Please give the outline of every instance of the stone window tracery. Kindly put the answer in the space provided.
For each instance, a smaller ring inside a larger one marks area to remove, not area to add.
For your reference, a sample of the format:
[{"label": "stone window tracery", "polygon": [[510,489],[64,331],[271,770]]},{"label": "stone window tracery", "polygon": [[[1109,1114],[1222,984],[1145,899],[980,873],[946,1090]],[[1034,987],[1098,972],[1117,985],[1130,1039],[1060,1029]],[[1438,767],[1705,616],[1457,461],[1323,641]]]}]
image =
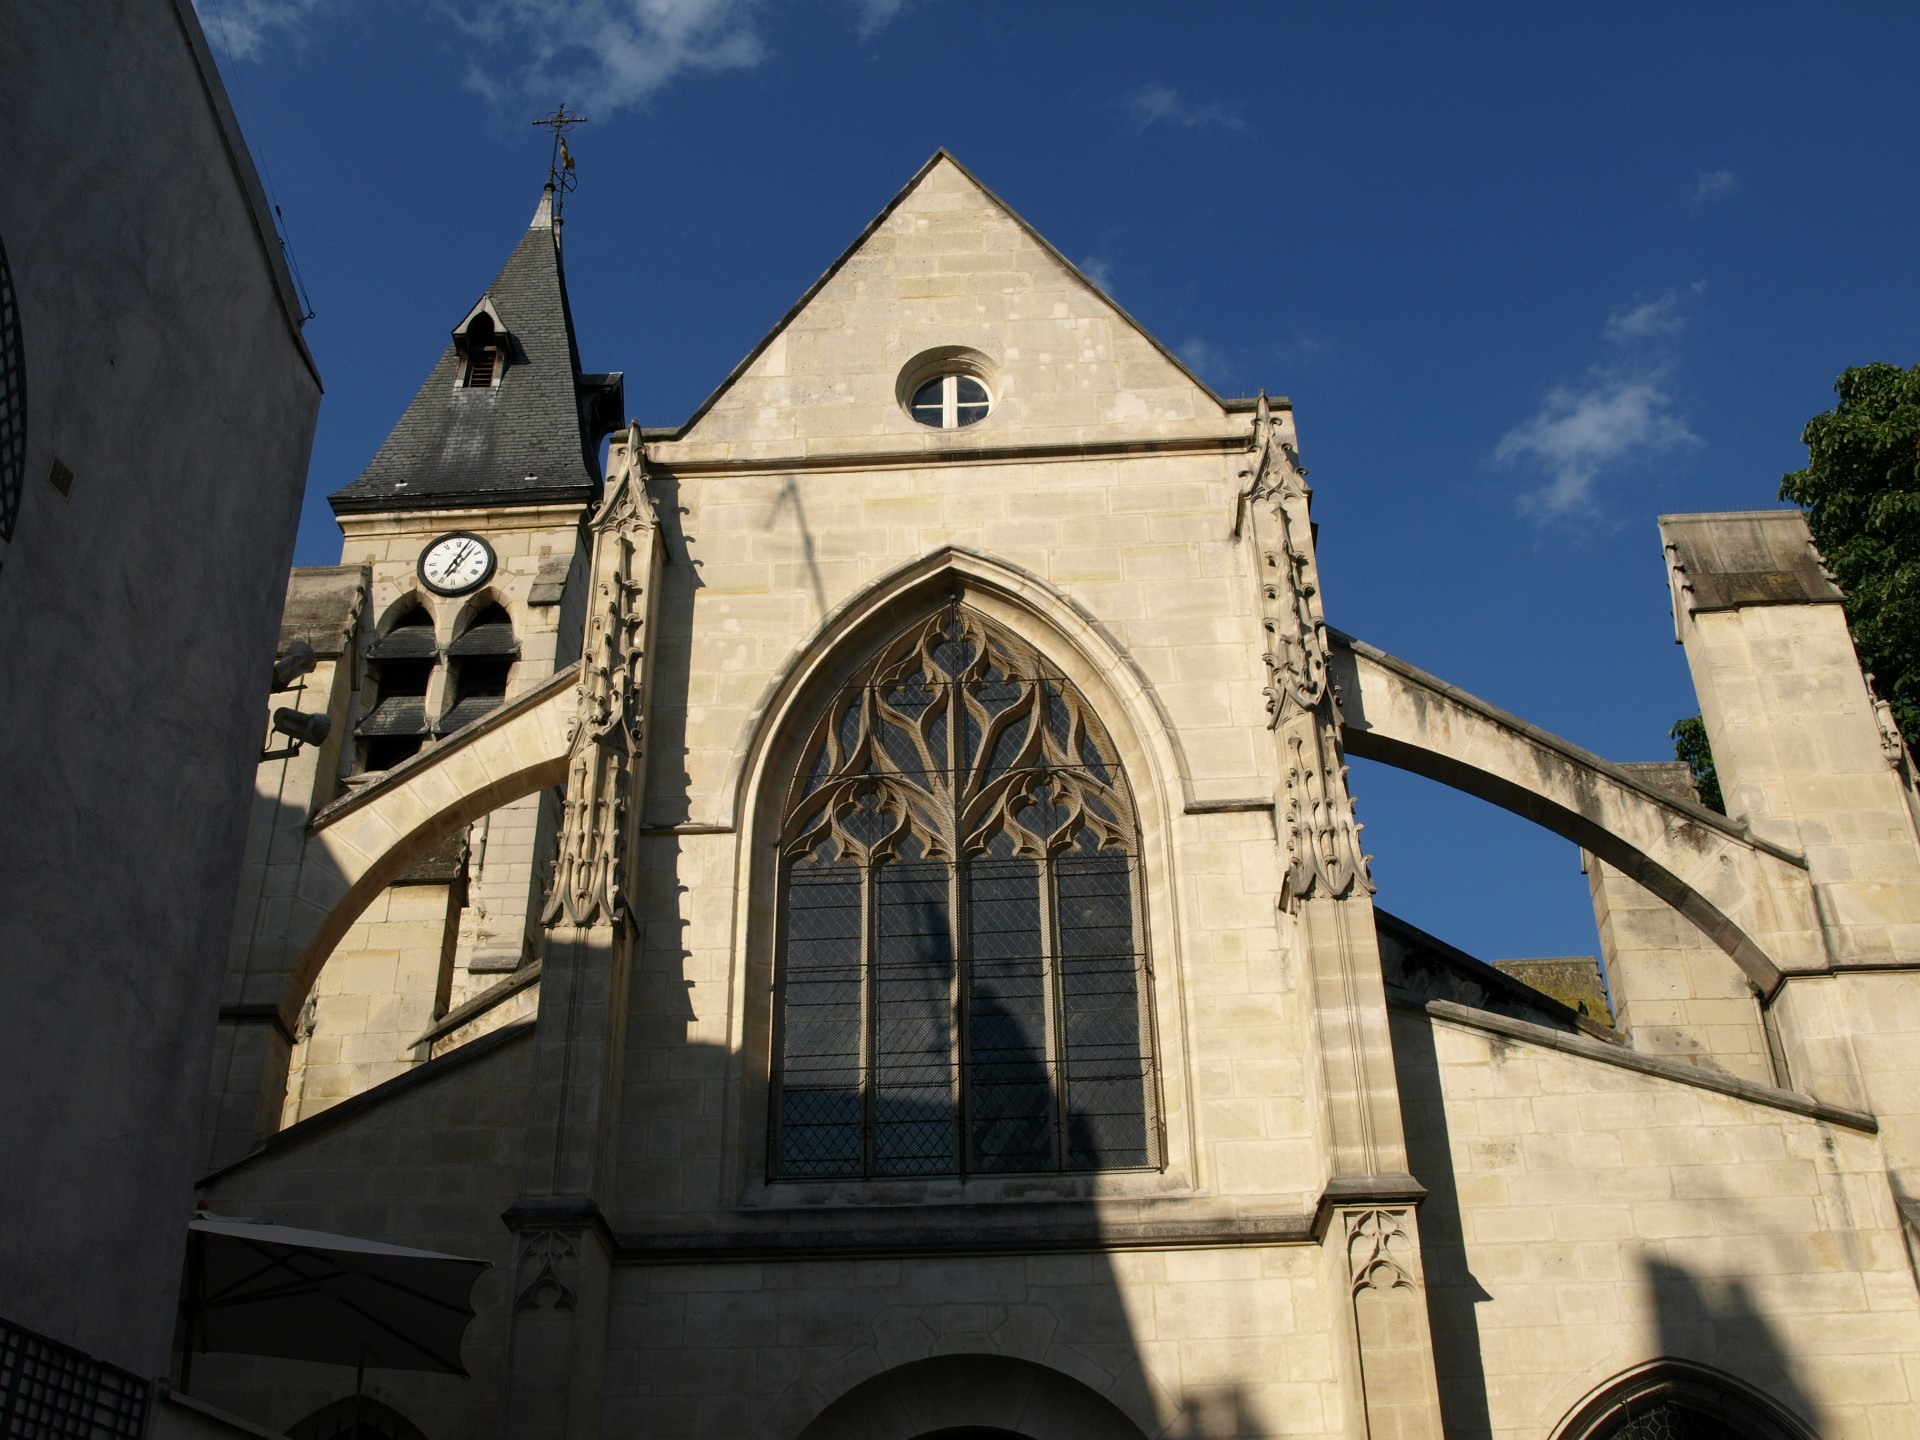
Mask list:
[{"label": "stone window tracery", "polygon": [[1137,815],[1113,743],[1076,688],[1029,645],[957,601],[895,636],[836,693],[807,740],[781,828],[779,965],[770,1172],[778,1179],[932,1176],[1149,1168],[1160,1164],[1148,957],[1144,939]]}]

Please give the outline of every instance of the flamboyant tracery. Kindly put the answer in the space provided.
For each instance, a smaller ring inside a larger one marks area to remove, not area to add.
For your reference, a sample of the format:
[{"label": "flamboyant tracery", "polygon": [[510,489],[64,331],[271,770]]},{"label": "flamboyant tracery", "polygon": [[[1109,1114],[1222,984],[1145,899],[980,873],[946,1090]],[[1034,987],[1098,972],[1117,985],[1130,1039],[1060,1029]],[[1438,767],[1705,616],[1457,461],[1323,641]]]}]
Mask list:
[{"label": "flamboyant tracery", "polygon": [[1028,645],[957,601],[895,636],[833,697],[806,745],[782,823],[780,975],[771,1169],[778,1178],[917,1176],[1151,1167],[1159,1162],[1136,816],[1113,744],[1075,687]]}]

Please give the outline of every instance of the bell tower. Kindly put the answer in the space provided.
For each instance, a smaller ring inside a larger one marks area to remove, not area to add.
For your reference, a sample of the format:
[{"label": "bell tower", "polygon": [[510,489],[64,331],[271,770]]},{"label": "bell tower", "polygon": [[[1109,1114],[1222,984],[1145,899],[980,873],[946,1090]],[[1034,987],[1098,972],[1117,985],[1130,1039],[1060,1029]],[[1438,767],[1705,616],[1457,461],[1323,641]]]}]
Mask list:
[{"label": "bell tower", "polygon": [[[340,744],[341,785],[350,790],[401,764],[569,665],[580,654],[587,521],[601,493],[600,443],[624,418],[622,376],[581,371],[565,284],[557,200],[571,173],[551,177],[531,223],[491,284],[453,326],[443,354],[363,474],[329,498],[344,537],[342,563],[366,575],[359,666]],[[485,992],[525,978],[538,957],[540,904],[559,817],[558,797],[540,794],[510,804],[479,820],[401,878],[344,944],[396,960],[391,996],[332,962],[313,993],[297,1038],[283,1124],[386,1077],[354,1073],[344,1055],[336,1065],[325,1044],[329,1030],[363,1027],[385,1005],[407,1011],[392,1022],[396,1064],[412,1063],[404,1048]]]}]

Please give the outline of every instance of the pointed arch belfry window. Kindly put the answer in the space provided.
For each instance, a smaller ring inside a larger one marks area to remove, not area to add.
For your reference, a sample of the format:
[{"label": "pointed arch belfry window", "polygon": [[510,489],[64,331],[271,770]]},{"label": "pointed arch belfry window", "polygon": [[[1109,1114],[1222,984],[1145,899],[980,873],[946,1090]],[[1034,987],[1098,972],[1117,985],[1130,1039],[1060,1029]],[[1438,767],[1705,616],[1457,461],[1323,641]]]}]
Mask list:
[{"label": "pointed arch belfry window", "polygon": [[1137,814],[1113,743],[1075,686],[1025,642],[957,601],[895,636],[833,696],[805,745],[781,825],[780,921],[770,1171],[777,1178],[928,1176],[1158,1167],[1161,1160]]}]

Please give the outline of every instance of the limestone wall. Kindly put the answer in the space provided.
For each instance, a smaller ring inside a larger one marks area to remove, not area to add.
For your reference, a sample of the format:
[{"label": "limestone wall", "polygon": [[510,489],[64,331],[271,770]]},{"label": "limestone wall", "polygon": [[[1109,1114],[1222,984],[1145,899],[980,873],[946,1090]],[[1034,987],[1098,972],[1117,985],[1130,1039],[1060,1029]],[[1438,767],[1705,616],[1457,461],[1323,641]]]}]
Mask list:
[{"label": "limestone wall", "polygon": [[1638,1051],[1672,1057],[1768,1085],[1778,1081],[1764,1030],[1761,1005],[1754,988],[1730,957],[1690,920],[1608,863],[1583,851],[1582,860],[1590,888],[1605,969],[1614,1001],[1616,1026]]},{"label": "limestone wall", "polygon": [[[320,1116],[202,1186],[199,1203],[212,1211],[489,1260],[472,1294],[476,1313],[461,1354],[474,1379],[369,1369],[366,1394],[398,1410],[433,1438],[498,1434],[499,1378],[512,1297],[513,1240],[498,1218],[517,1194],[531,1047],[523,1030],[498,1037],[468,1055],[407,1077],[377,1105]],[[343,1367],[210,1354],[194,1359],[193,1393],[279,1432],[324,1406],[353,1393],[354,1372]]]},{"label": "limestone wall", "polygon": [[[1165,1177],[1110,1177],[1103,1183],[1313,1198],[1323,1174],[1307,1099],[1304,1029],[1292,972],[1281,962],[1273,899],[1280,881],[1270,803],[1276,787],[1260,689],[1259,628],[1247,559],[1229,531],[1238,478],[1228,457],[1148,456],[1122,461],[655,480],[656,503],[675,515],[654,680],[652,763],[645,818],[644,948],[635,965],[622,1203],[636,1216],[733,1205],[755,1182],[764,1116],[773,910],[767,824],[777,824],[811,694],[790,703],[777,686],[798,667],[848,663],[816,652],[821,620],[851,603],[874,604],[874,636],[963,585],[974,602],[1031,640],[1077,683],[1116,738],[1141,810],[1170,1163]],[[950,545],[992,555],[977,584],[963,568],[902,599],[872,599],[877,583]],[[793,1187],[775,1187],[759,1203],[788,1204]],[[1229,808],[1188,815],[1189,804]]]},{"label": "limestone wall", "polygon": [[425,1054],[416,1045],[445,1002],[439,988],[450,970],[460,889],[457,884],[441,882],[391,885],[368,907],[322,971],[302,1010],[290,1064],[281,1126],[292,1124],[412,1068]]},{"label": "limestone wall", "polygon": [[[1334,1310],[1317,1247],[1270,1248],[628,1267],[615,1272],[604,1433],[686,1440],[737,1436],[789,1440],[840,1396],[888,1368],[935,1356],[1005,1356],[1047,1365],[1114,1403],[1145,1436],[1346,1436],[1336,1377]],[[934,1429],[962,1418],[958,1398],[933,1394],[921,1422]],[[1063,1416],[1047,1434],[1066,1433]]]},{"label": "limestone wall", "polygon": [[1920,1352],[1920,1303],[1876,1137],[1857,1130],[1403,1010],[1392,1024],[1413,1167],[1432,1193],[1421,1209],[1424,1260],[1448,1435],[1545,1436],[1591,1391],[1628,1368],[1660,1356],[1693,1360],[1741,1378],[1828,1437],[1890,1437],[1920,1434],[1913,1357]]}]

